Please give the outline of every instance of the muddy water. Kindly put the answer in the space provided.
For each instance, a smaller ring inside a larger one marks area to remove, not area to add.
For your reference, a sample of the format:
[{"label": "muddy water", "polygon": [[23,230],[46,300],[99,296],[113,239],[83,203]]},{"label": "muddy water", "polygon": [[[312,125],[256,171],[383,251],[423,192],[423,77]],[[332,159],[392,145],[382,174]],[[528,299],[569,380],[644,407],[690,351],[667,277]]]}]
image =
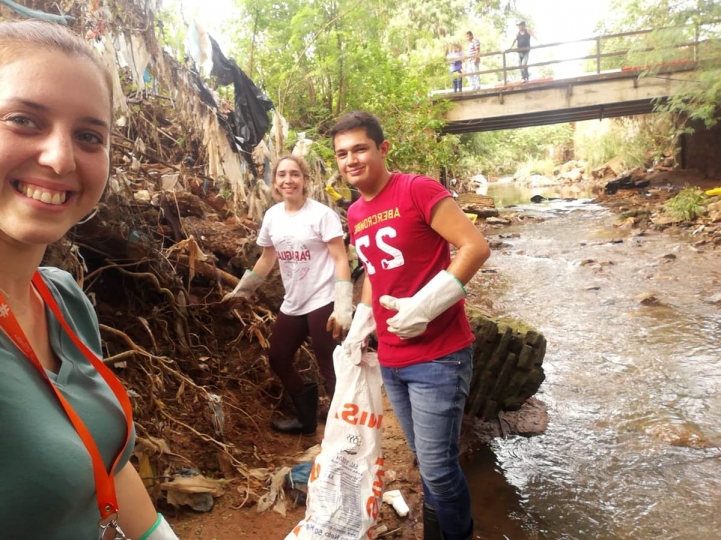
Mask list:
[{"label": "muddy water", "polygon": [[504,239],[508,247],[496,250],[486,266],[498,273],[478,275],[473,291],[492,296],[495,311],[538,327],[548,339],[548,350],[544,365],[547,377],[538,397],[549,406],[550,424],[546,434],[532,438],[514,437],[494,442],[491,453],[466,468],[473,487],[477,520],[484,538],[533,539],[721,539],[721,308],[705,301],[721,290],[721,252],[696,252],[684,238],[658,235],[634,236],[632,231],[613,227],[614,216],[599,206],[557,201],[544,206],[528,205],[527,211],[547,215],[548,220],[515,229],[521,237]]}]

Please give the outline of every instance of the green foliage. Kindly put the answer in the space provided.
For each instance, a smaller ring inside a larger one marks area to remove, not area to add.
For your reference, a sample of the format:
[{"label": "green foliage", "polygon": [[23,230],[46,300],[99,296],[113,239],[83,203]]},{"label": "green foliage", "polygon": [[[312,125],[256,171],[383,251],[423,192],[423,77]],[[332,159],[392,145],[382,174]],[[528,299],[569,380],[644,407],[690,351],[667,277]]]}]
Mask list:
[{"label": "green foliage", "polygon": [[613,33],[633,31],[641,29],[658,29],[675,25],[682,25],[694,22],[713,20],[718,14],[720,9],[717,0],[613,0],[610,7],[609,14],[599,25],[599,29],[605,33]]},{"label": "green foliage", "polygon": [[605,128],[590,132],[585,130],[575,136],[575,151],[576,157],[585,161],[589,168],[596,168],[616,158],[625,169],[640,167],[650,167],[662,156],[673,156],[675,139],[678,134],[674,127],[677,123],[671,115],[644,115],[632,117],[606,120]]},{"label": "green foliage", "polygon": [[534,175],[540,175],[549,177],[553,177],[553,172],[556,166],[552,158],[539,159],[535,159],[528,159],[519,166],[516,172],[516,176],[524,177]]},{"label": "green foliage", "polygon": [[187,27],[183,20],[184,15],[181,0],[164,0],[162,9],[157,12],[155,19],[157,28],[156,33],[162,46],[167,47],[171,50],[176,58],[183,58],[185,55],[185,48],[184,43],[187,33]]},{"label": "green foliage", "polygon": [[[386,0],[286,0],[280,3],[268,3],[263,0],[235,0],[234,18],[225,25],[232,44],[228,53],[268,95],[294,131],[303,131],[316,143],[312,149],[313,154],[332,165],[333,155],[327,135],[337,117],[347,110],[367,110],[379,116],[390,143],[389,166],[395,169],[423,172],[436,177],[442,165],[456,171],[464,171],[464,160],[468,167],[476,167],[476,161],[464,150],[460,136],[439,135],[448,104],[429,100],[430,91],[448,85],[448,68],[445,59],[447,44],[454,42],[466,47],[465,32],[470,29],[480,39],[482,50],[498,50],[500,36],[516,0],[399,0],[391,5]],[[174,31],[165,42],[181,53],[185,33]],[[178,21],[164,17],[166,28],[177,29]],[[295,141],[290,139],[283,144],[288,151]],[[218,89],[229,99],[229,88]],[[177,7],[179,0],[167,0]],[[488,84],[497,80],[483,80]]]},{"label": "green foliage", "polygon": [[664,208],[667,213],[677,220],[692,221],[705,214],[707,210],[702,203],[707,197],[703,191],[697,187],[690,187],[686,186],[679,194],[665,203]]},{"label": "green foliage", "polygon": [[520,129],[478,133],[465,135],[461,137],[464,149],[464,154],[461,162],[462,168],[468,171],[470,175],[480,173],[488,176],[495,177],[512,174],[516,171],[519,161],[525,160],[544,162],[549,158],[549,154],[557,155],[558,151],[570,146],[573,138],[573,131],[570,124],[556,124],[558,125],[540,126]]},{"label": "green foliage", "polygon": [[595,168],[604,164],[619,156],[623,166],[626,168],[633,168],[630,164],[636,160],[625,157],[624,149],[626,136],[622,128],[615,124],[611,129],[601,134],[595,135],[589,135],[585,134],[577,136],[575,140],[575,146],[576,156],[586,162],[589,168]]},{"label": "green foliage", "polygon": [[701,120],[707,128],[711,128],[719,122],[721,103],[721,42],[711,42],[705,44],[699,66],[692,80],[684,84],[681,92],[671,97],[667,102],[659,104],[657,108],[662,111],[671,112],[677,114],[684,114],[691,120]]},{"label": "green foliage", "polygon": [[458,136],[438,136],[447,104],[430,102],[429,95],[435,84],[447,79],[444,45],[454,35],[460,40],[467,29],[468,15],[480,9],[492,20],[501,20],[504,9],[513,4],[512,0],[485,0],[472,5],[466,0],[400,0],[392,5],[384,0],[288,0],[279,4],[253,0],[236,0],[237,13],[230,25],[233,47],[230,55],[238,60],[256,83],[268,93],[279,111],[296,131],[306,131],[308,137],[318,142],[316,152],[330,163],[332,155],[327,134],[337,117],[347,110],[367,110],[379,116],[392,146],[388,159],[391,166],[436,175],[441,165],[455,165],[460,157]]},{"label": "green foliage", "polygon": [[642,29],[653,29],[651,33],[633,39],[625,38],[623,43],[630,51],[625,65],[646,66],[644,76],[656,77],[665,67],[681,61],[696,62],[694,72],[678,93],[665,102],[658,102],[657,111],[668,112],[704,122],[708,128],[718,123],[721,110],[721,3],[716,0],[615,0],[611,12],[617,15],[606,20],[600,28],[602,32],[618,32]]},{"label": "green foliage", "polygon": [[428,2],[412,0],[400,0],[394,4],[392,16],[389,12],[389,22],[386,38],[388,45],[395,50],[402,50],[417,49],[420,41],[430,38],[442,38],[458,32],[458,26],[464,15],[467,4],[466,0],[448,0],[440,2]]}]

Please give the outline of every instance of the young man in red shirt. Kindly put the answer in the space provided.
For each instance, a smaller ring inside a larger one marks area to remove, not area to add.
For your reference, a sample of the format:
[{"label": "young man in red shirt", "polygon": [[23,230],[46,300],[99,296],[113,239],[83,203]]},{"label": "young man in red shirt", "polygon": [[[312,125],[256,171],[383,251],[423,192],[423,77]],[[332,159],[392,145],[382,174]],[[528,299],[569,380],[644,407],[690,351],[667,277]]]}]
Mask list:
[{"label": "young man in red shirt", "polygon": [[[330,132],[337,164],[342,175],[362,196],[347,210],[351,240],[366,271],[361,301],[343,345],[347,350],[365,340],[374,320],[378,337],[378,357],[387,394],[412,450],[417,456],[424,493],[424,539],[465,540],[472,537],[473,524],[468,486],[458,462],[458,444],[463,412],[471,380],[473,335],[464,311],[465,286],[491,254],[487,242],[440,183],[423,175],[390,173],[385,166],[389,147],[377,117],[365,112],[351,112],[340,118]],[[451,260],[449,243],[458,249]]]}]

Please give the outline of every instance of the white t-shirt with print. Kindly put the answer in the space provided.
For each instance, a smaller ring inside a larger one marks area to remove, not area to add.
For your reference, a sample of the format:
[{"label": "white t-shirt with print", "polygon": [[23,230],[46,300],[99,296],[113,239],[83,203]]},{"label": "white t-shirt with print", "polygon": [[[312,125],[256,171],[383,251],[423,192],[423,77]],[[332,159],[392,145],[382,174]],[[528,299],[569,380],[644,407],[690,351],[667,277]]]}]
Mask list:
[{"label": "white t-shirt with print", "polygon": [[306,314],[328,304],[333,301],[335,277],[335,265],[326,244],[332,239],[343,236],[343,230],[339,216],[327,206],[312,199],[307,199],[303,207],[295,214],[286,214],[284,202],[277,204],[266,211],[256,244],[262,247],[272,247],[276,250],[285,292],[284,300],[280,309],[284,314],[293,316]]}]

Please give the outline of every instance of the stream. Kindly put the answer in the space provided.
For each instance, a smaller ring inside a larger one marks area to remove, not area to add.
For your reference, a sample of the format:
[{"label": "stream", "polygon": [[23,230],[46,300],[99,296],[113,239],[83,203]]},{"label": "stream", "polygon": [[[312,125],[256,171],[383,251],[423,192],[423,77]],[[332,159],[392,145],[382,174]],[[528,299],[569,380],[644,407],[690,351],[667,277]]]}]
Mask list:
[{"label": "stream", "polygon": [[587,199],[572,201],[557,200],[535,205],[527,202],[534,193],[548,197],[593,196],[577,190],[575,195],[554,192],[553,188],[532,191],[509,183],[484,187],[499,207],[506,206],[547,219],[517,227],[487,230],[488,240],[502,239],[506,246],[496,250],[472,284],[473,294],[487,295],[493,303],[493,315],[516,318],[542,331],[549,342],[544,364],[546,378],[537,397],[548,406],[549,425],[545,434],[530,438],[516,436],[497,440],[465,467],[472,491],[478,538],[519,540],[532,539],[717,540],[721,534],[721,307],[710,299],[721,291],[720,252],[693,248],[693,241],[677,236],[613,227],[617,216]]}]

